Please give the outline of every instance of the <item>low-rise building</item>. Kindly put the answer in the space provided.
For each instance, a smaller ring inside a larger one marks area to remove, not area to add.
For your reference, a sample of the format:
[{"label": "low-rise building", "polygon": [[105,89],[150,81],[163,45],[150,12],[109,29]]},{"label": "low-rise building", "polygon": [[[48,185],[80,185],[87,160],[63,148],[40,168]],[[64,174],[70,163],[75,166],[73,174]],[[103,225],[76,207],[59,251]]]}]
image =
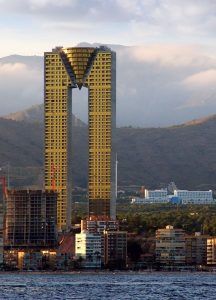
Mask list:
[{"label": "low-rise building", "polygon": [[97,233],[90,233],[86,231],[82,231],[81,233],[77,234],[76,233],[75,248],[75,254],[77,259],[81,259],[82,261],[82,266],[85,268],[101,268],[101,235]]},{"label": "low-rise building", "polygon": [[174,229],[173,226],[168,225],[166,228],[162,229],[158,229],[156,232],[156,262],[157,262],[162,265],[184,265],[185,263],[185,234],[184,230],[180,229]]},{"label": "low-rise building", "polygon": [[145,190],[145,198],[135,197],[133,197],[131,203],[138,204],[151,204],[164,203],[168,203],[169,201],[168,193],[167,189],[150,190],[146,189]]},{"label": "low-rise building", "polygon": [[180,199],[182,204],[216,204],[216,202],[213,198],[213,195],[212,190],[206,191],[197,191],[179,190],[174,190],[174,196],[179,198]]},{"label": "low-rise building", "polygon": [[210,236],[203,235],[202,236],[200,232],[197,232],[193,235],[187,235],[186,238],[186,264],[191,265],[206,265],[207,261],[207,240],[209,237]]},{"label": "low-rise building", "polygon": [[167,189],[161,189],[151,190],[145,189],[145,198],[151,199],[158,198],[163,198],[161,199],[167,198],[168,194],[168,193]]},{"label": "low-rise building", "polygon": [[22,250],[17,249],[13,250],[5,250],[4,253],[4,260],[5,268],[8,270],[55,270],[57,265],[56,256],[56,251],[54,250],[42,250],[40,251],[36,249],[26,249]]},{"label": "low-rise building", "polygon": [[198,204],[203,205],[207,205],[216,204],[216,200],[213,197],[213,195],[212,190],[206,191],[198,191],[178,190],[174,190],[174,194],[168,194],[168,193],[167,189],[155,190],[149,190],[145,189],[145,198],[135,197],[132,198],[131,203],[134,204],[155,204],[159,203],[164,204],[162,203],[183,204],[192,204],[196,205]]},{"label": "low-rise building", "polygon": [[216,237],[209,237],[207,240],[207,265],[216,265]]}]

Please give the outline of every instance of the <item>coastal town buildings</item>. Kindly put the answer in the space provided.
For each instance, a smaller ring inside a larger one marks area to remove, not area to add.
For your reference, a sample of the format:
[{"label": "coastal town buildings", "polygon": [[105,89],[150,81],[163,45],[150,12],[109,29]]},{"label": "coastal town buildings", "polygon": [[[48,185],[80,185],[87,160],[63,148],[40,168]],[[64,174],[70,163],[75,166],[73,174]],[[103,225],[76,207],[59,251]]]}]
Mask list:
[{"label": "coastal town buildings", "polygon": [[180,199],[182,204],[216,204],[216,202],[213,198],[213,195],[212,190],[206,191],[197,191],[179,190],[174,190],[174,197],[178,197]]},{"label": "coastal town buildings", "polygon": [[131,201],[132,204],[155,204],[159,203],[161,204],[165,203],[180,204],[184,205],[188,204],[199,205],[209,205],[216,204],[216,200],[213,198],[213,194],[212,190],[206,191],[199,191],[177,190],[173,190],[171,195],[167,189],[153,190],[149,190],[145,189],[145,196],[144,198],[138,197],[133,197]]},{"label": "coastal town buildings", "polygon": [[[81,221],[81,230],[82,230],[96,236],[100,235],[101,243],[101,249],[100,254],[101,260],[101,264],[103,267],[116,268],[120,267],[125,269],[127,261],[127,232],[123,231],[119,231],[119,221],[113,220],[106,218],[101,219],[101,217],[92,217]],[[77,244],[77,237],[76,242]],[[80,235],[75,235],[78,236]]]}]

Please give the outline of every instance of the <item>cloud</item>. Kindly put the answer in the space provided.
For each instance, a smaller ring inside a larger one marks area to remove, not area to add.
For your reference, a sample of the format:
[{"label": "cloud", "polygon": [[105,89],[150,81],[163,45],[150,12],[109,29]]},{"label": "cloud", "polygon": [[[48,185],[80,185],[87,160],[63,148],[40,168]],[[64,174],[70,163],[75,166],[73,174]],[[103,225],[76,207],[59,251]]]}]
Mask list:
[{"label": "cloud", "polygon": [[126,48],[125,51],[136,60],[145,63],[156,63],[161,66],[176,67],[186,67],[190,66],[199,67],[210,65],[209,66],[216,65],[216,56],[210,56],[204,52],[207,50],[203,47],[198,45],[190,46],[192,45],[164,44],[152,44],[143,46]]},{"label": "cloud", "polygon": [[[140,45],[148,43],[184,43],[206,44],[215,43],[216,13],[216,2],[211,0],[118,0],[45,0],[0,0],[0,5],[1,33],[7,41],[0,50],[5,55],[11,49],[18,49],[23,53],[42,53],[47,47],[51,47],[55,44],[74,44],[83,41],[93,42],[97,41],[105,43],[109,42],[114,44],[118,43],[126,45]],[[24,41],[27,46],[23,47]],[[40,43],[36,42],[40,39]]]},{"label": "cloud", "polygon": [[[117,122],[118,126],[132,125],[137,126],[164,126],[182,123],[191,119],[208,115],[216,111],[215,80],[216,60],[214,48],[205,47],[197,45],[174,45],[169,43],[163,44],[148,44],[137,47],[130,47],[115,45],[109,45],[113,50],[117,52]],[[17,111],[35,104],[43,102],[43,69],[42,58],[16,56],[0,59],[0,103],[2,107],[1,114]],[[75,90],[73,93],[73,111],[82,119],[86,122],[87,116],[87,91],[79,91]],[[85,42],[84,46],[92,46]]]},{"label": "cloud", "polygon": [[21,63],[0,63],[0,75],[3,75],[1,76],[7,75],[11,76],[12,74],[16,74],[16,75],[20,72],[26,71],[27,70],[27,66],[25,64]]},{"label": "cloud", "polygon": [[215,21],[216,5],[215,1],[209,0],[157,0],[159,1],[151,0],[90,0],[81,1],[75,0],[21,0],[1,0],[1,13],[12,12],[18,14],[29,14],[44,18],[46,21],[50,19],[70,22],[76,21],[85,22],[106,22],[110,23],[114,22],[131,24],[131,30],[136,29],[140,33],[144,28],[144,33],[149,28],[159,32],[174,32],[189,34],[196,32],[205,34],[214,33],[215,25]]},{"label": "cloud", "polygon": [[200,89],[214,87],[215,89],[216,83],[216,69],[210,69],[192,75],[184,79],[183,84],[190,88],[196,88]]},{"label": "cloud", "polygon": [[[1,115],[7,114],[11,111],[12,112],[25,108],[34,104],[42,102],[43,93],[42,70],[41,68],[38,68],[38,66],[32,67],[32,63],[28,64],[28,63],[19,62],[22,57],[18,57],[16,62],[8,62],[10,58],[7,58],[7,62],[0,61],[0,75],[1,79],[0,84],[0,95],[1,111]],[[11,60],[12,61],[12,56]]]}]

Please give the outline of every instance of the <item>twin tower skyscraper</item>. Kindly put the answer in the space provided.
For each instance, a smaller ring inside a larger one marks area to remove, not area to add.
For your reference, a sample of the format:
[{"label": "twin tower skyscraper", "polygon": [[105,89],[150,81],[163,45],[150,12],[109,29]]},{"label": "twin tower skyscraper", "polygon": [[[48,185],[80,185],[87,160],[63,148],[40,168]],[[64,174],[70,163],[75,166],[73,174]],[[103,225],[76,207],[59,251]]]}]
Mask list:
[{"label": "twin tower skyscraper", "polygon": [[71,160],[72,146],[72,105],[73,89],[85,87],[88,89],[88,147],[89,151],[88,164],[88,188],[89,210],[89,218],[116,219],[116,154],[114,141],[116,125],[116,57],[115,52],[104,46],[98,48],[88,47],[84,48],[80,47],[65,48],[58,47],[49,52],[45,52],[45,61],[44,70],[45,74],[44,93],[45,119],[45,190],[54,190],[58,193],[57,212],[57,219],[59,231],[70,227],[71,223],[72,191],[72,181],[73,163]]}]

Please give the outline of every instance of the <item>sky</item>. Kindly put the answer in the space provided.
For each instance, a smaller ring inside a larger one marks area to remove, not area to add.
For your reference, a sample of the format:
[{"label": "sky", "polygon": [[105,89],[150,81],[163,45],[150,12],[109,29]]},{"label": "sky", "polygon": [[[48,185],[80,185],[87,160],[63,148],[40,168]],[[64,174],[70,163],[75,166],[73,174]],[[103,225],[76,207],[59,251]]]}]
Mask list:
[{"label": "sky", "polygon": [[[181,123],[191,119],[205,116],[216,113],[216,1],[211,0],[67,0],[0,0],[0,34],[1,38],[0,57],[16,54],[25,55],[43,55],[43,51],[49,51],[56,46],[74,46],[83,42],[89,43],[110,44],[117,54],[117,123],[121,126],[125,125],[144,126],[164,126]],[[41,63],[36,61],[32,64],[27,61],[0,60],[0,94],[1,114],[12,112],[43,101],[42,89],[43,79]],[[83,105],[78,103],[77,110],[79,116],[85,118]]]}]

